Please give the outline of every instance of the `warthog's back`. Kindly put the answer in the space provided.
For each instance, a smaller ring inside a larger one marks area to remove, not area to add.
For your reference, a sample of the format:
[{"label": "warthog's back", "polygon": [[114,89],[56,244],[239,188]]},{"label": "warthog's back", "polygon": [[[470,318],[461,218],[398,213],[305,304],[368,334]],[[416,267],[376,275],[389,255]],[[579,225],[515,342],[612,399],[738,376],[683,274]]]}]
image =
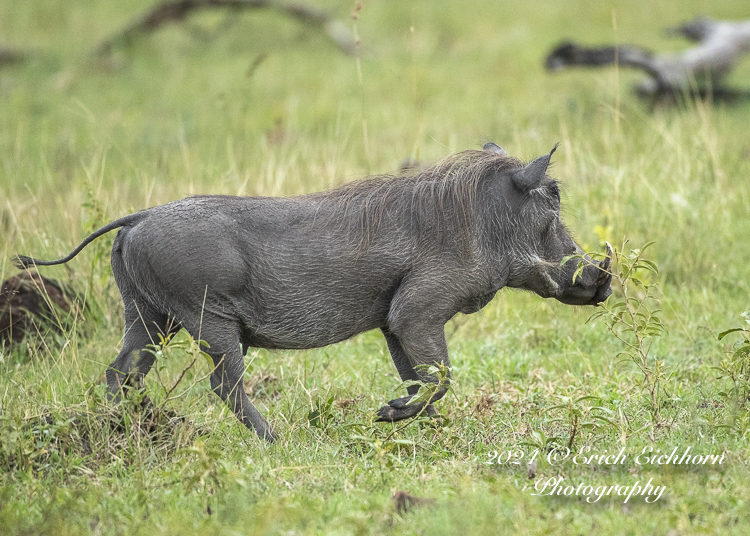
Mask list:
[{"label": "warthog's back", "polygon": [[245,345],[278,348],[307,348],[331,344],[367,330],[385,326],[390,301],[401,280],[414,266],[416,252],[406,229],[392,218],[385,218],[377,235],[363,248],[360,239],[342,219],[335,204],[327,204],[314,197],[282,198],[243,198],[223,196],[199,196],[185,199],[150,209],[145,217],[134,226],[121,229],[114,244],[113,255],[120,255],[128,278],[144,294],[150,296],[155,305],[179,319],[184,311],[203,310],[221,317],[240,318],[243,324]]}]

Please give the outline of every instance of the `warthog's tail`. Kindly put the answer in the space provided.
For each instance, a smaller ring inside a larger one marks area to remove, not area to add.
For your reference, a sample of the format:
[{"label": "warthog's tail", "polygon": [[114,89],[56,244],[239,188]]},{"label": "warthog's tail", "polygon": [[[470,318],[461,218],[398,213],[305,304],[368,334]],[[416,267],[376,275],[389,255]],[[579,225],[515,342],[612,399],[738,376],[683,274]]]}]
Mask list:
[{"label": "warthog's tail", "polygon": [[145,211],[129,215],[113,221],[97,230],[90,235],[77,247],[68,255],[62,258],[52,261],[45,261],[32,258],[27,256],[17,255],[13,262],[16,267],[20,269],[29,268],[35,266],[46,266],[63,264],[69,261],[79,254],[88,244],[102,235],[118,228],[134,224],[141,220],[146,215]]}]

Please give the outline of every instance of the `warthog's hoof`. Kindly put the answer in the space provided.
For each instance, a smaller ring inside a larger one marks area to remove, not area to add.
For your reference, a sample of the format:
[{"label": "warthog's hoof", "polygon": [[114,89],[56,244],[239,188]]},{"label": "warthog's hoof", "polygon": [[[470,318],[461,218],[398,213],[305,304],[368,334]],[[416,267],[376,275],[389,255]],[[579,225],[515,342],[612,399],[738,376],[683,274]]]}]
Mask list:
[{"label": "warthog's hoof", "polygon": [[395,422],[416,416],[421,413],[431,416],[435,415],[435,410],[432,404],[428,405],[423,412],[424,403],[407,404],[413,398],[412,395],[400,398],[389,401],[387,405],[380,408],[377,412],[378,418],[375,422]]},{"label": "warthog's hoof", "polygon": [[408,415],[402,410],[388,406],[382,406],[377,412],[378,417],[374,422],[396,422],[407,418],[411,415]]},{"label": "warthog's hoof", "polygon": [[271,444],[275,443],[278,439],[278,434],[271,428],[269,427],[261,433],[258,433],[264,440]]}]

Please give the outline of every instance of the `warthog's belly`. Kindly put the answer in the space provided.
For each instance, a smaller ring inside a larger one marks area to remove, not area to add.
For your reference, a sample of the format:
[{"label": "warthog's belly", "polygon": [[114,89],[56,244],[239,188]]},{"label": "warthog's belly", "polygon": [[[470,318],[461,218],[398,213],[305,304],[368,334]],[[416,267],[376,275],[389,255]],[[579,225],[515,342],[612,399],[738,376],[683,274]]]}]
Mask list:
[{"label": "warthog's belly", "polygon": [[259,347],[271,349],[305,349],[322,347],[348,339],[360,333],[385,326],[386,322],[386,313],[376,315],[368,315],[358,318],[347,318],[341,317],[331,318],[327,315],[316,318],[297,319],[294,324],[280,322],[276,325],[253,327],[244,326],[241,335],[243,347]]},{"label": "warthog's belly", "polygon": [[356,285],[350,282],[337,288],[329,287],[323,292],[315,292],[311,287],[283,299],[265,300],[261,310],[246,308],[241,315],[243,346],[276,349],[304,349],[321,347],[348,339],[360,333],[385,326],[395,288],[373,289],[364,284]]}]

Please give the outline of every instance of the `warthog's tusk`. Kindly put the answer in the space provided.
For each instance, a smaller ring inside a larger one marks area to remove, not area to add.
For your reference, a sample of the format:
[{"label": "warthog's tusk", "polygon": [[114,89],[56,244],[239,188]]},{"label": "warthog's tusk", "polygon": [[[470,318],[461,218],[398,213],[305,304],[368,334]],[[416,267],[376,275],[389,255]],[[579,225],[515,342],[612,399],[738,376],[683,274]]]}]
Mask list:
[{"label": "warthog's tusk", "polygon": [[609,271],[611,264],[612,259],[614,255],[612,247],[609,242],[606,242],[606,246],[607,250],[606,254],[606,258],[600,262],[598,266],[601,271],[597,279],[597,286],[603,284],[610,275]]}]

